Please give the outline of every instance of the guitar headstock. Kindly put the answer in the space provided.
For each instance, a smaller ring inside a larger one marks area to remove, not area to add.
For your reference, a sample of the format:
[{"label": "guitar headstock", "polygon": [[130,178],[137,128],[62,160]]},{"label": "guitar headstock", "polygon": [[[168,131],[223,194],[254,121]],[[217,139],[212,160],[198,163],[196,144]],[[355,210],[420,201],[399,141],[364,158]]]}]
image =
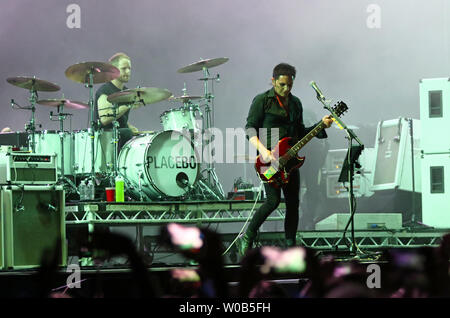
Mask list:
[{"label": "guitar headstock", "polygon": [[339,117],[346,112],[347,112],[348,108],[348,107],[344,102],[340,101],[334,105],[333,110],[336,114]]},{"label": "guitar headstock", "polygon": [[[338,103],[337,102],[333,108],[332,108],[336,115],[339,117],[348,110],[348,107],[344,102],[340,101]],[[344,129],[343,128],[339,122],[333,117],[332,118],[332,119],[337,125],[340,129]]]}]

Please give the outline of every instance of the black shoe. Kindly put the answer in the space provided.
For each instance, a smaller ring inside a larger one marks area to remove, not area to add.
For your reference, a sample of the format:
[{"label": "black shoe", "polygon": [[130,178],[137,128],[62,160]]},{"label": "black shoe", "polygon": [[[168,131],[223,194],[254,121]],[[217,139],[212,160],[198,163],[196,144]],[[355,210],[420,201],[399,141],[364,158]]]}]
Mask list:
[{"label": "black shoe", "polygon": [[296,244],[295,239],[286,239],[286,248],[290,248],[296,246]]},{"label": "black shoe", "polygon": [[253,244],[253,239],[251,239],[247,233],[237,239],[237,241],[236,242],[238,250],[238,252],[241,257],[245,255],[248,249],[251,249]]}]

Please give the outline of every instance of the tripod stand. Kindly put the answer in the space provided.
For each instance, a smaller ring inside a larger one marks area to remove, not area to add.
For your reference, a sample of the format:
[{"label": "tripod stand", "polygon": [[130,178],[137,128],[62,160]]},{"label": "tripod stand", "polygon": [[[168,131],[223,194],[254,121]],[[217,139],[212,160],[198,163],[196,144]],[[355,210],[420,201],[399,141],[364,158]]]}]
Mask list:
[{"label": "tripod stand", "polygon": [[[204,130],[209,132],[212,127],[214,127],[214,96],[210,92],[209,94],[208,83],[209,80],[219,80],[220,76],[209,78],[210,73],[208,67],[203,67],[203,73],[204,77],[200,80],[204,81],[204,97],[206,101],[205,110],[206,122],[205,129],[202,129],[202,141],[204,138]],[[206,171],[207,177],[203,183],[203,187],[207,189],[210,188],[209,190],[214,193],[214,197],[218,199],[224,199],[225,195],[224,191],[219,181],[215,170],[214,163],[209,158],[206,168],[201,171],[201,175]],[[207,141],[207,146],[209,156],[213,155],[212,146],[214,134],[212,137],[208,136]],[[204,184],[206,180],[207,184]]]}]

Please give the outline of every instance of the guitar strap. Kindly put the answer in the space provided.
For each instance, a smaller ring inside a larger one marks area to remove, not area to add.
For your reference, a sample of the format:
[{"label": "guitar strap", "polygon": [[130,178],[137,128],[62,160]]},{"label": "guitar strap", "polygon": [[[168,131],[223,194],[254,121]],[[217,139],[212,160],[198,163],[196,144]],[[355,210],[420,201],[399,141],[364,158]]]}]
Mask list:
[{"label": "guitar strap", "polygon": [[285,110],[288,116],[289,116],[289,110],[288,106],[283,104],[280,99],[278,95],[275,94],[278,102],[281,107]]}]

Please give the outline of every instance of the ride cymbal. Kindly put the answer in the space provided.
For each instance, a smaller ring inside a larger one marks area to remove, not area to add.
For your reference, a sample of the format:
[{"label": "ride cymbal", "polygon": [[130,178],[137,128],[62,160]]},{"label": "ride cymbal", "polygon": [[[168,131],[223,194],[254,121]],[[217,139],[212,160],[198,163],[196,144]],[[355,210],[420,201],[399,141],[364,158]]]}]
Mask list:
[{"label": "ride cymbal", "polygon": [[90,80],[90,74],[93,74],[93,84],[103,83],[111,81],[119,77],[120,75],[120,70],[113,65],[108,63],[100,62],[84,62],[75,64],[67,68],[65,72],[66,77],[76,82],[85,84],[89,84]]},{"label": "ride cymbal", "polygon": [[60,90],[59,86],[53,83],[33,77],[17,76],[18,77],[13,77],[7,78],[7,82],[15,86],[26,89],[30,90],[51,92]]},{"label": "ride cymbal", "polygon": [[186,73],[200,71],[204,69],[202,68],[211,68],[222,64],[227,62],[230,58],[223,57],[222,58],[218,58],[212,59],[201,60],[179,69],[177,72],[180,73]]},{"label": "ride cymbal", "polygon": [[141,103],[145,105],[156,103],[164,100],[169,98],[172,94],[169,90],[160,88],[150,87],[140,87],[142,88],[130,89],[126,90],[109,95],[107,99],[110,103],[117,104],[128,104]]}]

